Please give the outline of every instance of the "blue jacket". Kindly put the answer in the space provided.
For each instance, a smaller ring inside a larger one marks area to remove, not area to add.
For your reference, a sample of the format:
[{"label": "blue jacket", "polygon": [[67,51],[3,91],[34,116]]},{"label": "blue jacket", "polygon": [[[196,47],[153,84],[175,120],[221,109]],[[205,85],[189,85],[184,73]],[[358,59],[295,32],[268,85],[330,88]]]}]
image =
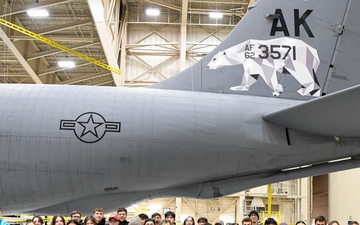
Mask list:
[{"label": "blue jacket", "polygon": [[0,218],[0,225],[10,225],[5,221],[1,219],[3,218]]}]

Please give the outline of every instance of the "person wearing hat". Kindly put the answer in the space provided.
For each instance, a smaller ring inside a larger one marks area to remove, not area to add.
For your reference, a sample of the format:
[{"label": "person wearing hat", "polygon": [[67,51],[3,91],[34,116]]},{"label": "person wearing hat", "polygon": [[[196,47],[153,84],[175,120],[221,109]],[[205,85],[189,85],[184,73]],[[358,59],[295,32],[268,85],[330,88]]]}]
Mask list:
[{"label": "person wearing hat", "polygon": [[111,215],[108,220],[109,221],[109,225],[119,225],[120,221],[119,217],[117,216],[119,215]]},{"label": "person wearing hat", "polygon": [[259,220],[259,215],[257,211],[256,210],[252,210],[251,212],[250,210],[249,217],[251,220],[251,224],[253,225],[257,225]]}]

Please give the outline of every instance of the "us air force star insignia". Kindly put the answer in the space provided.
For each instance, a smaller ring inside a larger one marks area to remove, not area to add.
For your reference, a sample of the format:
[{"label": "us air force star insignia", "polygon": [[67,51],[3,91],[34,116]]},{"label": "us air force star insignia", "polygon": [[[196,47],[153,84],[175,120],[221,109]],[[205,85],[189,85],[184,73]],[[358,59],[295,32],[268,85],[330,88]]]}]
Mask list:
[{"label": "us air force star insignia", "polygon": [[86,143],[94,143],[102,139],[106,132],[120,132],[121,124],[120,122],[110,122],[105,120],[104,117],[97,113],[93,112],[89,112],[82,114],[74,120],[60,120],[60,130],[73,130],[76,137],[80,140]]},{"label": "us air force star insignia", "polygon": [[96,128],[102,125],[104,123],[102,122],[94,122],[93,115],[91,114],[87,122],[82,122],[78,121],[79,124],[84,127],[84,129],[81,135],[81,137],[82,137],[88,133],[91,132],[97,139],[98,137],[98,136]]}]

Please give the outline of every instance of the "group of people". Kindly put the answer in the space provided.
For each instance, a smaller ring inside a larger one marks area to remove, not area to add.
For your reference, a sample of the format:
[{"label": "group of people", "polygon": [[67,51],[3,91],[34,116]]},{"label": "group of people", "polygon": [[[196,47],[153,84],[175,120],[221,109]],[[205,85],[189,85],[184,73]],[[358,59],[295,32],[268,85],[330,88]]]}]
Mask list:
[{"label": "group of people", "polygon": [[[259,217],[260,219],[258,212],[254,210],[253,210],[249,213],[248,217],[245,217],[242,221],[242,225],[258,225]],[[316,225],[340,225],[340,224],[337,220],[333,220],[331,221],[327,224],[327,221],[325,217],[320,215],[315,218],[314,224]],[[278,225],[277,221],[273,218],[269,218],[265,220],[264,225]],[[300,220],[301,221],[297,221],[295,225],[306,225],[306,223],[304,221]],[[358,225],[360,224],[356,221],[351,221],[348,225]],[[289,225],[285,222],[283,222],[279,225]]]},{"label": "group of people", "polygon": [[[116,215],[111,215],[106,222],[106,220],[103,208],[94,208],[94,215],[86,216],[82,221],[82,214],[78,211],[73,211],[70,215],[70,220],[66,222],[64,216],[60,215],[56,215],[52,217],[51,225],[175,225],[175,213],[170,211],[165,214],[165,219],[164,221],[159,213],[154,213],[150,219],[146,214],[140,214],[135,218],[130,221],[126,221],[127,214],[127,210],[124,208],[119,208]],[[39,216],[34,216],[31,221],[28,221],[26,225],[43,225],[43,219]],[[192,223],[186,223],[186,225],[196,225],[194,220],[191,216],[192,220]]]},{"label": "group of people", "polygon": [[[86,216],[82,221],[82,214],[78,211],[73,211],[70,215],[70,220],[66,222],[64,216],[60,215],[55,215],[51,221],[51,225],[176,225],[175,219],[176,219],[175,213],[171,211],[166,212],[163,220],[161,214],[157,213],[152,214],[151,218],[142,213],[130,221],[126,221],[127,211],[125,208],[119,208],[116,214],[109,217],[107,223],[103,208],[94,208],[94,215]],[[259,225],[260,216],[256,210],[252,210],[241,222],[241,225]],[[26,223],[26,225],[45,225],[42,216],[34,216],[31,220]],[[327,225],[326,219],[324,216],[319,216],[315,218],[314,225]],[[192,216],[189,216],[184,220],[183,225],[196,225],[195,220]],[[202,217],[197,220],[197,225],[211,225],[205,217]],[[278,225],[277,221],[273,218],[269,218],[265,220],[264,225]],[[1,219],[2,212],[0,207],[0,225],[10,225]],[[340,223],[336,220],[332,220],[328,225],[340,225]],[[305,221],[297,221],[295,225],[306,225]],[[359,225],[358,221],[352,221],[347,225]],[[223,221],[216,221],[214,225],[224,225]],[[283,222],[279,225],[287,225],[287,222]],[[235,223],[231,225],[240,225]]]}]

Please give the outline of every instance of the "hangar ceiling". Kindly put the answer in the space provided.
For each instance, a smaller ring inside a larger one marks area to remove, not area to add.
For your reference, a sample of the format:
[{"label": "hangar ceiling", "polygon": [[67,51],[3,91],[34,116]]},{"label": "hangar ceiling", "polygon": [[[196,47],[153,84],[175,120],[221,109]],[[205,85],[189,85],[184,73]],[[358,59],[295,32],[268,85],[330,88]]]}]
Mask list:
[{"label": "hangar ceiling", "polygon": [[[3,4],[0,6],[1,14],[0,18],[4,20],[50,39],[55,43],[68,48],[90,58],[90,61],[74,55],[68,51],[61,50],[39,40],[37,36],[21,34],[17,28],[0,25],[0,83],[31,83],[121,86],[143,86],[166,78],[158,68],[172,60],[176,60],[180,70],[188,66],[190,57],[190,63],[194,63],[199,59],[191,55],[202,56],[195,50],[211,46],[204,41],[210,37],[217,38],[220,42],[222,37],[217,37],[215,31],[224,30],[227,34],[244,15],[249,4],[249,0],[106,0],[3,0]],[[145,69],[137,75],[130,76],[131,72],[124,73],[128,64],[129,57],[136,59]],[[141,56],[145,55],[150,56],[154,55],[171,56],[166,62],[156,66],[149,65]],[[27,10],[32,8],[47,9],[50,15],[44,18],[29,17]],[[90,62],[92,59],[106,64],[113,68],[121,69],[124,74],[120,75]],[[162,30],[170,28],[178,31],[178,38],[174,41],[162,34]],[[206,35],[195,43],[188,40],[189,31],[194,32],[201,32]],[[75,68],[61,68],[56,63],[61,60],[71,60],[75,62]],[[154,34],[161,38],[161,43],[144,44],[144,40]],[[130,38],[135,30],[150,30],[135,41]],[[160,10],[160,15],[156,17],[147,16],[145,11],[149,8],[155,8]],[[223,13],[224,18],[215,20],[209,19],[209,13],[214,11]],[[158,75],[159,77],[147,82],[146,73]],[[202,53],[206,55],[206,50]]]}]

